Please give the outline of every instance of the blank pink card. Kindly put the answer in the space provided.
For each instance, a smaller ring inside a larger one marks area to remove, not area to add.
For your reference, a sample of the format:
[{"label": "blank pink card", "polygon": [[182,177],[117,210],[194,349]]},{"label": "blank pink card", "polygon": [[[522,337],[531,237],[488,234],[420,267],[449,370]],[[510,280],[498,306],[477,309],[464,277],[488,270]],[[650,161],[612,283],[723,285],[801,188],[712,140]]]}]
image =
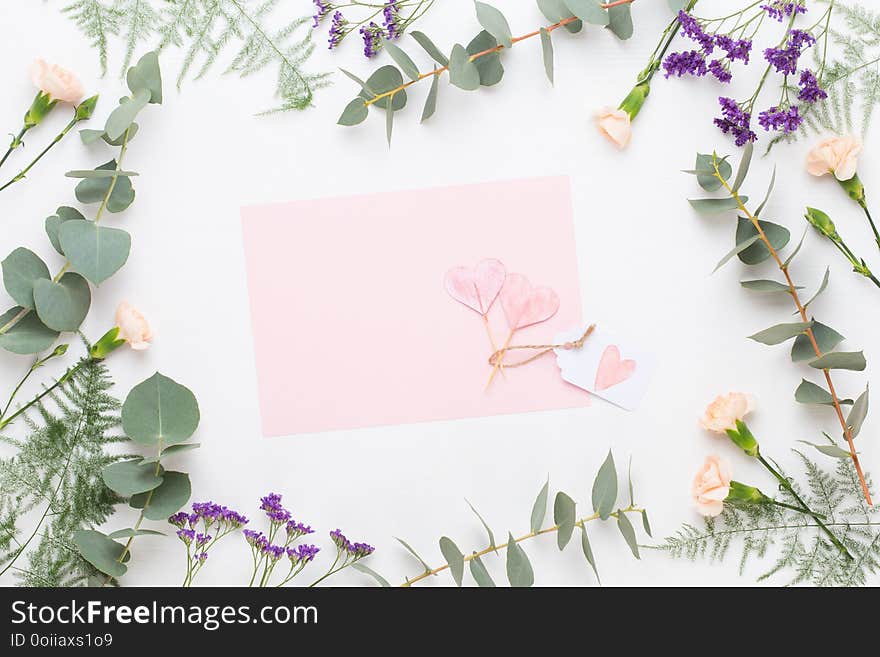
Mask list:
[{"label": "blank pink card", "polygon": [[[492,350],[480,315],[451,299],[444,289],[444,274],[455,265],[472,266],[486,258],[499,258],[510,271],[526,275],[534,286],[551,286],[560,296],[560,310],[550,320],[518,331],[511,344],[549,343],[560,332],[580,325],[582,320],[569,179],[564,176],[244,207],[242,217],[263,433],[272,436],[587,406],[588,394],[564,382],[552,353],[522,368],[508,369],[485,390]],[[503,342],[509,332],[498,301],[488,314],[495,340]]]}]

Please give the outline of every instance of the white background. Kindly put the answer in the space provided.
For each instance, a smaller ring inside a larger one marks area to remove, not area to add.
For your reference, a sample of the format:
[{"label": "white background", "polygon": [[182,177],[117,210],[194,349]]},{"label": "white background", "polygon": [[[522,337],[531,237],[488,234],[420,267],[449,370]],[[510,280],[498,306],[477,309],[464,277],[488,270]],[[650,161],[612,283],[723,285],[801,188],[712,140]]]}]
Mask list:
[{"label": "white background", "polygon": [[[693,473],[709,452],[728,456],[737,479],[774,489],[766,475],[726,443],[699,430],[695,420],[714,395],[731,390],[752,392],[760,407],[750,423],[767,453],[793,468],[795,440],[818,440],[822,429],[839,432],[831,410],[797,406],[792,393],[809,368],[790,363],[786,347],[767,348],[744,337],[774,323],[792,321],[790,304],[744,291],[737,281],[774,274],[769,268],[745,272],[737,261],[710,277],[714,264],[733,245],[733,217],[700,218],[684,200],[700,193],[693,179],[678,170],[692,167],[694,151],[734,150],[711,124],[721,90],[712,80],[664,80],[658,74],[628,150],[619,152],[597,134],[591,117],[597,106],[617,104],[628,91],[670,16],[662,0],[642,0],[634,5],[636,36],[624,44],[596,26],[576,35],[556,32],[556,87],[545,80],[537,38],[519,44],[504,57],[506,77],[498,87],[467,93],[441,82],[437,115],[424,126],[417,122],[428,83],[412,89],[410,106],[397,117],[393,148],[386,147],[380,115],[351,130],[334,124],[355,88],[339,74],[308,111],[257,118],[254,113],[271,105],[274,70],[244,81],[214,72],[175,91],[179,52],[162,55],[166,103],[148,107],[139,118],[141,132],[130,147],[125,167],[139,172],[136,203],[107,222],[133,233],[133,251],[126,267],[98,290],[84,331],[94,338],[111,326],[115,306],[124,298],[144,310],[156,331],[155,345],[148,353],[119,352],[110,360],[118,398],[157,369],[192,388],[201,403],[200,450],[177,457],[172,465],[191,473],[195,500],[215,499],[258,519],[258,498],[270,490],[282,493],[296,517],[325,532],[336,527],[379,548],[370,564],[395,583],[420,569],[392,538],[404,537],[431,562],[441,563],[437,539],[450,535],[465,552],[486,546],[483,531],[463,501],[468,497],[500,536],[527,532],[530,507],[545,478],[575,497],[586,514],[592,477],[610,447],[622,469],[631,454],[637,499],[649,509],[657,538],[673,533],[683,522],[698,522],[687,493]],[[270,439],[261,438],[239,212],[245,204],[560,174],[571,175],[585,319],[612,323],[643,339],[659,356],[655,379],[640,409],[630,414],[597,399],[591,408]],[[72,68],[103,99],[89,127],[99,127],[124,87],[117,77],[123,45],[111,45],[110,74],[101,79],[96,55],[60,9],[61,1],[5,0],[0,53],[0,125],[12,132],[33,95],[26,68],[38,55]],[[873,370],[880,291],[854,275],[830,245],[810,233],[792,272],[811,292],[831,263],[831,285],[813,310],[849,338],[844,347],[867,351],[867,373],[834,375],[843,394],[856,396]],[[113,156],[103,145],[84,147],[71,135],[29,177],[0,197],[0,253],[24,244],[59,266],[43,232],[43,220],[59,205],[76,203],[65,169],[94,167]],[[746,192],[760,197],[774,162],[778,165],[777,190],[764,215],[802,233],[804,205],[823,207],[859,251],[878,262],[862,214],[830,179],[811,179],[802,167],[807,144],[797,143],[753,164]],[[736,585],[753,583],[756,567],[738,577],[734,559],[724,566],[678,562],[651,550],[635,563],[614,525],[589,527],[603,582],[612,585]],[[137,538],[126,584],[176,585],[182,580],[182,548],[175,538]],[[525,542],[540,585],[596,585],[575,541],[560,555],[552,537]],[[479,31],[470,0],[442,0],[420,25],[443,49]],[[200,584],[246,584],[249,554],[241,538],[228,538],[200,575]],[[386,57],[367,63],[354,36],[338,53],[325,51],[326,25],[317,36],[316,71],[343,66],[365,78]],[[517,35],[545,23],[533,3],[496,0]],[[29,360],[4,354],[0,356],[0,389],[8,391]],[[859,442],[866,467],[877,469],[876,420],[869,417]],[[878,199],[877,152],[869,143],[858,170]],[[68,120],[60,110],[27,141],[29,154]],[[738,97],[750,95],[756,65],[729,90]],[[401,42],[422,67],[429,61],[410,38]],[[334,582],[365,585],[363,576],[349,571]],[[120,507],[111,528],[125,527],[132,512]],[[486,565],[503,581],[503,559],[490,557]],[[291,0],[292,16],[311,9],[308,0]],[[446,575],[424,585],[450,584]],[[316,536],[327,557],[329,540]]]}]

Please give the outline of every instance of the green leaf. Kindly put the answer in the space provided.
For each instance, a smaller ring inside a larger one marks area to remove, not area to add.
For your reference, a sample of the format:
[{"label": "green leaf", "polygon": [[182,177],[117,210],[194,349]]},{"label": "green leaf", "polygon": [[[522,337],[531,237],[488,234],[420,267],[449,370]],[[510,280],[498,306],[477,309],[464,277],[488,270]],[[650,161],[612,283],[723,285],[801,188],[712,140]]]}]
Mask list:
[{"label": "green leaf", "polygon": [[719,261],[713,270],[713,273],[721,268],[725,264],[735,256],[754,245],[760,238],[760,235],[755,235],[739,243]]},{"label": "green leaf", "polygon": [[389,582],[379,574],[364,564],[359,562],[357,562],[352,564],[352,568],[371,577],[383,588],[389,588],[390,586]]},{"label": "green leaf", "polygon": [[857,437],[861,430],[863,424],[868,412],[869,402],[869,389],[866,387],[865,391],[857,398],[846,419],[846,424],[850,427],[852,439]]},{"label": "green leaf", "polygon": [[808,364],[815,369],[841,369],[857,371],[863,371],[867,365],[862,351],[857,352],[836,352],[828,353],[819,358],[814,360]]},{"label": "green leaf", "polygon": [[[759,221],[759,224],[773,248],[779,251],[787,245],[790,239],[790,232],[784,227],[767,221]],[[770,253],[766,246],[763,242],[759,242],[739,254],[739,259],[746,265],[756,265],[770,258]],[[738,217],[735,241],[739,244],[746,239],[758,235],[758,231],[748,218]]]},{"label": "green leaf", "polygon": [[435,73],[433,77],[429,92],[424,105],[420,121],[423,123],[433,115],[436,109],[436,105],[439,83],[439,75]]},{"label": "green leaf", "polygon": [[68,221],[79,220],[85,221],[85,217],[77,210],[73,208],[62,206],[57,209],[55,215],[48,217],[45,221],[45,229],[48,237],[53,247],[59,254],[64,255],[59,238],[60,226]]},{"label": "green leaf", "polygon": [[798,442],[804,443],[813,447],[822,454],[835,458],[851,459],[852,455],[850,452],[836,445],[822,445],[809,442],[810,441],[799,440]]},{"label": "green leaf", "polygon": [[79,133],[81,140],[84,145],[88,145],[94,143],[103,138],[105,134],[104,130],[88,129],[81,129]]},{"label": "green leaf", "polygon": [[114,577],[119,577],[125,574],[127,567],[119,561],[124,549],[123,545],[114,541],[104,534],[94,530],[79,530],[74,532],[73,541],[83,558],[101,572]]},{"label": "green leaf", "polygon": [[411,80],[416,81],[419,79],[420,73],[418,68],[411,58],[399,47],[391,41],[384,41],[384,48],[395,62]]},{"label": "green leaf", "polygon": [[[376,95],[389,92],[403,85],[403,78],[401,72],[394,65],[385,65],[373,73],[367,80],[365,84],[373,93],[362,90],[360,94],[360,98],[370,99]],[[381,98],[373,103],[377,107],[387,110],[389,98],[391,98],[391,106],[394,111],[400,111],[405,107],[407,100],[406,90],[399,90],[394,95]]]},{"label": "green leaf", "polygon": [[357,76],[344,69],[340,68],[339,70],[345,75],[349,78],[355,82],[361,87],[362,91],[366,93],[369,97],[375,96],[377,92],[370,87],[366,82]]},{"label": "green leaf", "polygon": [[748,337],[751,339],[766,345],[775,345],[780,344],[801,334],[812,326],[812,322],[797,322],[791,323],[779,324],[758,332]]},{"label": "green leaf", "polygon": [[626,515],[622,510],[618,510],[617,519],[617,524],[620,532],[636,559],[640,559],[639,550],[634,528]]},{"label": "green leaf", "polygon": [[200,419],[199,407],[195,397],[190,390],[157,372],[155,375],[133,388],[129,394],[123,406],[122,417],[123,428],[127,436],[136,442],[146,445],[172,445],[184,442],[192,436],[198,426]]},{"label": "green leaf", "polygon": [[[35,354],[45,350],[59,337],[59,332],[50,329],[43,324],[34,312],[29,312],[12,327],[0,335],[0,348],[14,354],[25,355]],[[20,307],[15,307],[0,316],[0,328],[4,327],[14,318],[27,309]]]},{"label": "green leaf", "polygon": [[488,535],[489,543],[489,547],[496,550],[496,544],[494,534],[491,529],[483,518],[471,503],[467,500],[465,500],[470,508],[480,521],[486,531]]},{"label": "green leaf", "polygon": [[483,2],[475,1],[476,15],[478,21],[485,31],[492,35],[496,41],[506,48],[512,47],[512,36],[509,24],[503,14],[496,8]]},{"label": "green leaf", "polygon": [[343,112],[337,122],[338,125],[349,126],[353,126],[359,124],[365,120],[368,115],[368,109],[362,98],[358,97],[349,102],[346,106]]},{"label": "green leaf", "polygon": [[[483,56],[473,61],[473,63],[477,70],[480,78],[480,85],[485,86],[491,86],[496,84],[501,81],[504,71],[500,56],[498,52],[494,52]],[[466,49],[467,54],[472,56],[495,47],[498,45],[494,37],[486,31],[481,31],[468,45]]]},{"label": "green leaf", "polygon": [[[716,191],[721,188],[722,183],[715,175],[715,171],[713,162],[716,156],[713,154],[701,154],[697,153],[694,169],[687,172],[696,175],[699,186],[706,191],[711,192]],[[728,181],[732,173],[732,167],[726,158],[718,159],[718,170],[721,176]]]},{"label": "green leaf", "polygon": [[798,244],[795,248],[789,255],[785,261],[784,260],[783,266],[786,267],[793,261],[795,257],[801,249],[803,245],[808,229],[805,229],[800,240]]},{"label": "green leaf", "polygon": [[560,551],[563,550],[570,540],[575,526],[576,516],[576,505],[572,498],[563,492],[558,492],[555,498],[554,505],[554,523],[560,527],[557,531],[557,544]]},{"label": "green leaf", "polygon": [[164,457],[170,456],[200,448],[202,444],[198,443],[187,443],[185,444],[176,444],[163,449],[161,456]]},{"label": "green leaf", "polygon": [[634,495],[634,490],[632,476],[632,456],[630,456],[628,463],[627,477],[628,481],[628,486],[630,501],[630,506],[635,506]]},{"label": "green leaf", "polygon": [[449,61],[446,57],[422,31],[411,31],[409,33],[426,52],[433,59],[442,66],[447,66]]},{"label": "green leaf", "polygon": [[144,508],[144,517],[150,520],[164,520],[181,509],[189,501],[191,494],[191,486],[189,475],[181,472],[165,471],[163,475],[163,480],[160,486],[153,490],[148,506],[139,508]]},{"label": "green leaf", "polygon": [[449,566],[449,569],[457,586],[461,587],[462,583],[464,568],[464,557],[458,547],[450,538],[444,536],[439,539],[439,546],[442,554]]},{"label": "green leaf", "polygon": [[402,539],[395,537],[396,540],[413,556],[420,562],[426,572],[430,572],[432,569],[415,551],[407,542]]},{"label": "green leaf", "polygon": [[583,21],[592,24],[604,26],[609,24],[609,15],[601,6],[599,0],[564,0],[564,4],[570,11],[573,14]]},{"label": "green leaf", "polygon": [[689,0],[667,0],[667,4],[672,12],[677,15],[680,10],[684,9],[687,4]]},{"label": "green leaf", "polygon": [[545,519],[549,490],[549,477],[542,488],[541,488],[532,508],[530,519],[530,531],[533,533],[539,532]]},{"label": "green leaf", "polygon": [[541,40],[543,61],[546,75],[552,85],[554,82],[554,55],[552,41],[550,34],[543,26],[540,30],[540,36]]},{"label": "green leaf", "polygon": [[[812,332],[819,348],[822,353],[828,353],[838,346],[845,338],[833,329],[814,320],[812,327]],[[816,355],[808,336],[803,335],[796,338],[791,351],[791,357],[794,362],[806,361],[814,359]]]},{"label": "green leaf", "polygon": [[102,139],[109,145],[119,147],[126,141],[130,144],[138,132],[139,126],[137,122],[133,122],[129,127],[127,133],[127,138],[125,134],[115,139],[111,139],[104,131]]},{"label": "green leaf", "polygon": [[74,221],[65,223],[59,230],[59,239],[64,253],[75,270],[97,285],[105,281],[118,271],[128,261],[131,245],[131,237],[126,231],[114,228],[101,227],[90,221]]},{"label": "green leaf", "polygon": [[[548,21],[554,24],[571,17],[573,13],[567,8],[562,0],[537,0],[538,7]],[[572,33],[576,33],[580,31],[583,25],[581,20],[577,20],[565,25],[566,30]]]},{"label": "green leaf", "polygon": [[[712,215],[738,209],[739,206],[736,200],[728,197],[728,198],[687,199],[689,203],[699,214]],[[748,197],[741,196],[742,203],[746,203]]]},{"label": "green leaf", "polygon": [[625,4],[608,8],[609,28],[620,40],[627,40],[632,37],[634,31],[630,4]]},{"label": "green leaf", "polygon": [[34,284],[41,279],[50,280],[51,276],[48,267],[38,255],[22,246],[13,250],[1,264],[3,281],[6,291],[18,305],[28,309],[34,309]]},{"label": "green leaf", "polygon": [[126,78],[127,84],[132,93],[136,94],[144,90],[149,91],[149,102],[155,104],[162,104],[162,83],[157,51],[151,51],[143,55],[135,66],[129,68]]},{"label": "green leaf", "polygon": [[386,109],[386,137],[389,148],[390,147],[392,138],[393,126],[394,113],[393,104],[393,95],[392,98],[391,108]]},{"label": "green leaf", "polygon": [[481,587],[494,588],[496,585],[479,557],[475,556],[469,560],[469,567],[472,576],[480,588]]},{"label": "green leaf", "polygon": [[479,71],[472,61],[470,61],[468,54],[464,47],[459,44],[455,44],[452,51],[449,63],[450,81],[453,85],[465,90],[474,90],[480,87],[480,76]]},{"label": "green leaf", "polygon": [[748,142],[743,150],[743,152],[737,172],[735,180],[732,187],[732,192],[737,193],[745,179],[749,169],[754,147],[752,142]]},{"label": "green leaf", "polygon": [[91,292],[87,281],[78,274],[70,272],[63,275],[57,283],[47,279],[41,279],[35,282],[34,289],[34,299],[37,313],[40,319],[47,327],[56,331],[74,331],[78,329],[87,315],[91,302]]},{"label": "green leaf", "polygon": [[826,289],[829,282],[830,272],[830,267],[827,267],[824,276],[820,285],[818,289],[814,295],[804,304],[804,308],[806,308]]},{"label": "green leaf", "polygon": [[[82,203],[102,203],[112,183],[113,178],[98,178],[96,179],[83,179],[76,186],[75,191],[76,199]],[[130,178],[126,177],[119,177],[116,181],[107,204],[107,210],[112,213],[120,212],[128,207],[134,201],[135,195]],[[117,166],[115,159],[96,168],[99,170],[115,170]]]},{"label": "green leaf", "polygon": [[157,474],[157,470],[155,464],[141,464],[140,459],[113,463],[105,467],[101,472],[104,483],[112,490],[121,496],[127,498],[138,493],[143,493],[155,489],[163,483],[163,477]]},{"label": "green leaf", "polygon": [[111,539],[126,538],[149,535],[160,536],[165,536],[166,534],[159,531],[147,529],[139,529],[127,528],[112,532],[107,537]]},{"label": "green leaf", "polygon": [[[741,281],[741,286],[747,289],[760,292],[786,293],[790,294],[790,289],[788,285],[777,281],[764,279],[760,279],[756,280],[751,280]],[[801,289],[800,286],[796,286],[796,289]]]},{"label": "green leaf", "polygon": [[105,131],[109,139],[116,139],[122,136],[134,121],[138,114],[150,101],[151,96],[149,90],[141,89],[135,93],[131,98],[122,98],[118,107],[112,111],[107,120],[105,127]]},{"label": "green leaf", "polygon": [[599,582],[601,585],[601,580],[598,573],[595,560],[588,537],[585,525],[581,525],[581,542],[582,550],[587,561],[591,567]]},{"label": "green leaf", "polygon": [[73,170],[65,172],[65,177],[81,179],[106,178],[111,178],[115,176],[124,177],[132,177],[140,175],[137,172],[121,170],[119,171],[111,170],[93,169],[91,170]]},{"label": "green leaf", "polygon": [[618,486],[616,469],[612,453],[609,449],[608,455],[599,470],[593,484],[592,491],[592,500],[593,510],[600,515],[600,519],[604,520],[609,517],[617,500]]},{"label": "green leaf", "polygon": [[534,583],[534,575],[532,567],[526,554],[520,545],[516,543],[513,535],[509,532],[508,542],[506,568],[508,580],[512,587],[531,587]]},{"label": "green leaf", "polygon": [[822,387],[803,378],[802,381],[796,390],[795,395],[795,400],[800,403],[806,404],[833,405],[833,398],[831,394]]},{"label": "green leaf", "polygon": [[764,198],[759,206],[755,212],[755,217],[758,217],[763,210],[769,200],[770,196],[775,185],[776,175],[776,169],[775,164],[774,166],[770,182]]},{"label": "green leaf", "polygon": [[647,511],[643,509],[641,512],[642,516],[642,521],[644,530],[649,537],[652,537],[652,532],[650,524],[647,513]]}]

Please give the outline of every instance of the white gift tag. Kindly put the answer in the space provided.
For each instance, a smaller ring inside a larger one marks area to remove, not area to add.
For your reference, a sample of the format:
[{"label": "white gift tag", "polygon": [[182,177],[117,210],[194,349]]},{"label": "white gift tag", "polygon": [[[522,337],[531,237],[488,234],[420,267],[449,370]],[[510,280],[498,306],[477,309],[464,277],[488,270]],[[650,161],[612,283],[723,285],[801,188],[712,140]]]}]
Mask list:
[{"label": "white gift tag", "polygon": [[[634,410],[645,394],[655,366],[654,356],[635,345],[632,341],[621,339],[619,334],[607,330],[598,324],[580,349],[555,349],[558,364],[563,379],[568,382],[627,410]],[[561,343],[576,340],[582,336],[586,327],[577,327],[556,336],[555,343]]]}]

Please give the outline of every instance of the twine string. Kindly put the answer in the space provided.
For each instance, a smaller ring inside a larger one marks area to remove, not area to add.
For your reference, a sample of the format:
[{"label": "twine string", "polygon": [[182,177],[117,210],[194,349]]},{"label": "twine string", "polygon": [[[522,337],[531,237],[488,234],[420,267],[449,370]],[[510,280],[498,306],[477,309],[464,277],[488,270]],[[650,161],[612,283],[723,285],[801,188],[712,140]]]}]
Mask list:
[{"label": "twine string", "polygon": [[[495,367],[510,368],[522,366],[534,361],[555,349],[564,349],[569,350],[582,348],[585,342],[595,329],[595,324],[591,324],[580,337],[576,340],[558,344],[520,345],[505,346],[504,348],[496,350],[489,358],[489,364]],[[504,363],[503,359],[507,351],[512,350],[539,350],[538,353],[522,360],[512,363]]]}]

